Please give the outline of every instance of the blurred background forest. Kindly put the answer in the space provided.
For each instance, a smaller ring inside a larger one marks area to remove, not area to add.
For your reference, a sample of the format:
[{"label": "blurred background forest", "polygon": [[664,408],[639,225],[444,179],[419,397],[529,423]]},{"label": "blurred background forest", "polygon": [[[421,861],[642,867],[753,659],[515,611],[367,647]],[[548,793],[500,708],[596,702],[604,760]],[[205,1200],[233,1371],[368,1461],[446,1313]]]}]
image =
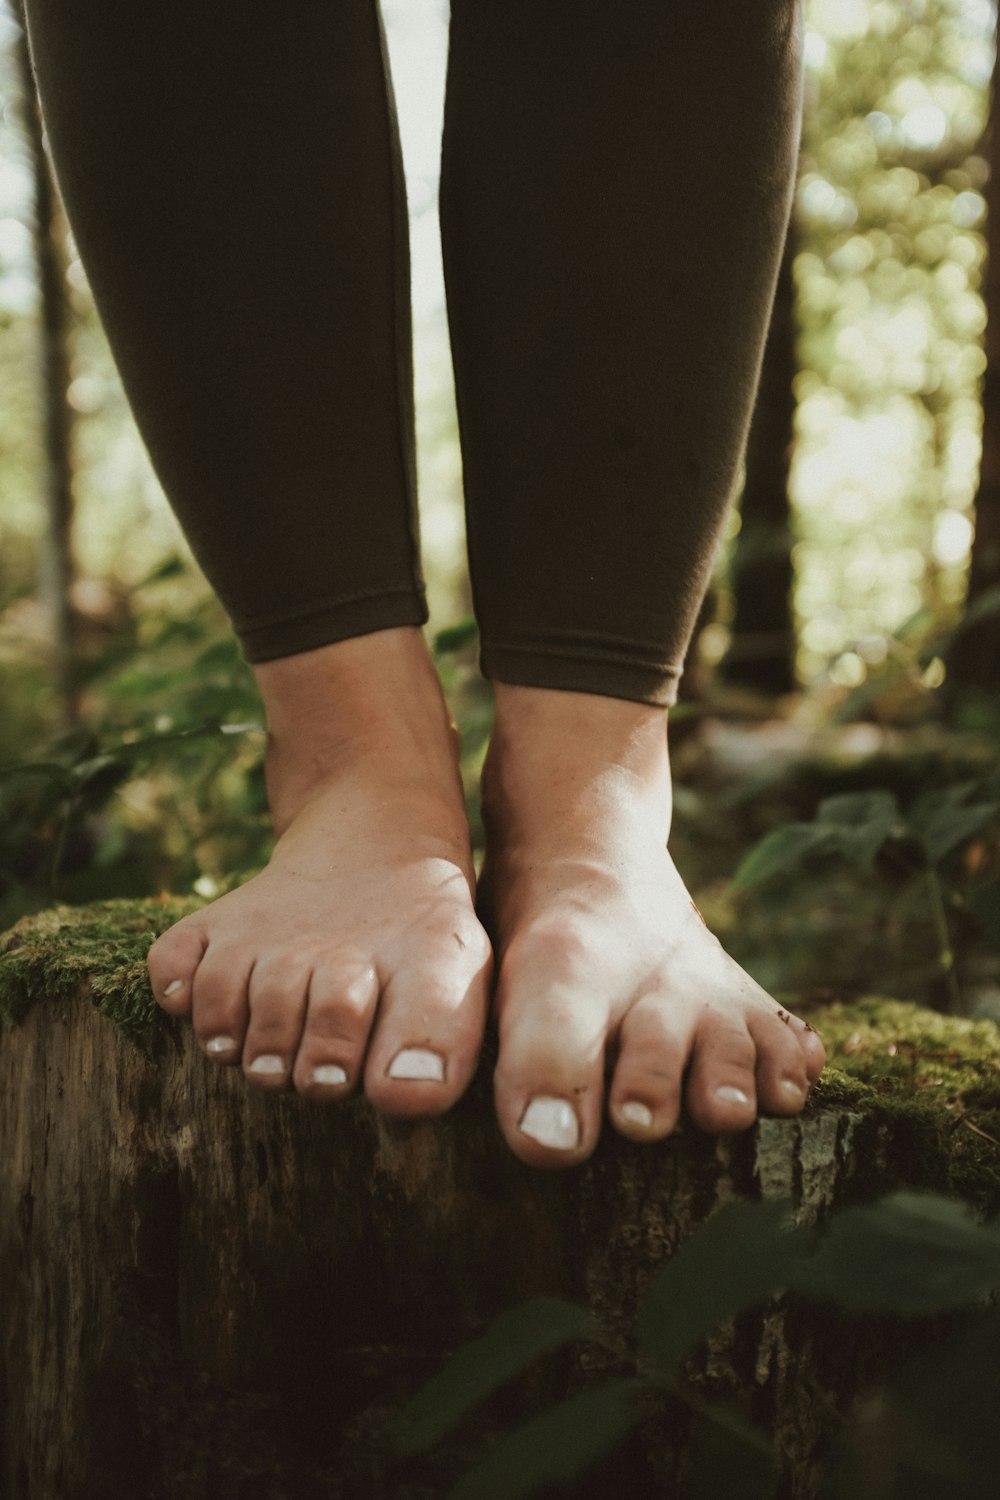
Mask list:
[{"label": "blurred background forest", "polygon": [[[1000,132],[989,125],[997,51],[995,0],[806,0],[806,101],[798,187],[744,473],[671,726],[677,789],[674,853],[710,925],[759,980],[779,994],[819,998],[877,992],[1000,1020],[1000,272]],[[0,619],[0,928],[47,903],[172,892],[210,898],[265,862],[270,840],[263,786],[261,711],[251,675],[184,543],[137,435],[50,178],[15,8],[0,7]],[[479,680],[465,576],[461,479],[435,205],[447,37],[447,0],[383,0],[406,158],[411,215],[420,492],[435,651],[463,736],[470,814],[477,837],[476,780],[490,721],[489,688]]]}]

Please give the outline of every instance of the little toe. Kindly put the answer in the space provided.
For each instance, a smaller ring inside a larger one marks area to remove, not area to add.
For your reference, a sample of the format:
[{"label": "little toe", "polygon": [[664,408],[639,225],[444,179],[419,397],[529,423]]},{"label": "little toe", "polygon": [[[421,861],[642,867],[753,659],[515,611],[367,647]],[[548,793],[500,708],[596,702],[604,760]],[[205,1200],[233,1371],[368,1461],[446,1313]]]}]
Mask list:
[{"label": "little toe", "polygon": [[798,1038],[788,1021],[781,1018],[786,1013],[766,1011],[748,1018],[748,1027],[756,1047],[756,1082],[759,1105],[762,1110],[778,1115],[794,1115],[800,1112],[808,1095],[809,1083],[805,1054]]},{"label": "little toe", "polygon": [[191,1014],[192,984],[196,970],[206,950],[208,939],[204,929],[200,924],[182,920],[156,939],[147,955],[147,966],[153,995],[159,1005],[172,1015],[187,1018]]},{"label": "little toe", "polygon": [[[798,1040],[804,1054],[806,1070],[810,1083],[816,1082],[826,1065],[826,1054],[824,1045],[818,1032],[807,1022],[799,1022],[797,1032]],[[792,1018],[798,1023],[798,1018]]]},{"label": "little toe", "polygon": [[343,1098],[352,1091],[361,1076],[364,1055],[379,998],[379,980],[373,965],[360,963],[350,964],[321,964],[314,971],[309,985],[305,1021],[293,1071],[293,1084],[301,1094],[321,1102]]},{"label": "little toe", "polygon": [[619,1033],[619,1052],[609,1096],[609,1115],[614,1125],[621,1133],[638,1142],[658,1140],[668,1135],[676,1128],[681,1106],[682,1077],[690,1042],[690,1031],[678,1019],[677,1008],[664,999],[648,994],[640,998],[625,1015]]},{"label": "little toe", "polygon": [[513,1153],[529,1165],[537,1167],[562,1167],[575,1165],[590,1156],[599,1136],[602,1103],[604,1050],[608,1026],[608,1005],[580,987],[553,982],[547,987],[541,977],[521,983],[502,980],[498,1000],[501,1018],[499,1058],[494,1080],[495,1103],[499,1125]]},{"label": "little toe", "polygon": [[375,1108],[386,1114],[407,1117],[433,1116],[444,1112],[459,1098],[472,1078],[480,1050],[488,1004],[488,987],[491,964],[484,934],[482,959],[477,968],[465,960],[471,955],[467,948],[456,961],[445,955],[435,967],[414,967],[397,971],[384,986],[365,1068],[365,1093]]},{"label": "little toe", "polygon": [[756,1048],[745,1026],[736,1024],[716,1011],[710,1011],[698,1024],[686,1095],[688,1110],[695,1124],[710,1133],[725,1133],[743,1130],[752,1125],[756,1117]]},{"label": "little toe", "polygon": [[243,1070],[248,1082],[265,1089],[283,1089],[289,1085],[305,1017],[311,967],[308,961],[283,951],[260,958],[254,967],[248,986],[249,1022],[242,1050]]},{"label": "little toe", "polygon": [[225,1064],[239,1063],[249,1018],[248,987],[254,965],[254,957],[243,944],[210,943],[196,972],[192,987],[192,1022],[195,1035],[205,1054],[214,1061]]}]

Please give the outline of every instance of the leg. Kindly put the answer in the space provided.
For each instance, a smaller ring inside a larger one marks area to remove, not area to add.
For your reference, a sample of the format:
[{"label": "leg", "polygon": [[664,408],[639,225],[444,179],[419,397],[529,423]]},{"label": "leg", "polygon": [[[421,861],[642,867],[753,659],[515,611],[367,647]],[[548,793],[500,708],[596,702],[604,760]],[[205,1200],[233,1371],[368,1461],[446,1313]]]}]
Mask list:
[{"label": "leg", "polygon": [[436,1113],[458,1097],[474,1069],[487,997],[489,946],[472,910],[473,872],[451,726],[419,628],[425,617],[415,506],[406,208],[394,109],[376,0],[295,0],[284,8],[249,0],[88,0],[83,6],[28,0],[29,35],[56,171],[106,330],[149,453],[199,559],[232,618],[261,687],[269,724],[267,778],[279,841],[269,867],[247,885],[179,924],[154,945],[148,962],[156,996],[172,1012],[189,1016],[210,1057],[243,1066],[251,1082],[334,1099],[362,1081],[378,1106],[399,1113]]},{"label": "leg", "polygon": [[479,903],[501,961],[497,999],[502,1046],[495,1084],[500,1123],[515,1153],[540,1166],[577,1162],[593,1148],[600,1126],[606,1056],[617,1056],[608,1099],[613,1124],[639,1141],[659,1138],[674,1128],[685,1086],[688,1112],[707,1130],[743,1129],[761,1108],[794,1114],[824,1059],[816,1034],[785,1015],[706,933],[665,849],[671,801],[665,721],[743,453],[791,202],[801,106],[799,0],[764,0],[752,6],[705,6],[701,0],[551,0],[454,0],[442,177],[442,231],[465,471],[471,560],[485,672],[496,681],[497,723],[482,782],[488,842]]}]

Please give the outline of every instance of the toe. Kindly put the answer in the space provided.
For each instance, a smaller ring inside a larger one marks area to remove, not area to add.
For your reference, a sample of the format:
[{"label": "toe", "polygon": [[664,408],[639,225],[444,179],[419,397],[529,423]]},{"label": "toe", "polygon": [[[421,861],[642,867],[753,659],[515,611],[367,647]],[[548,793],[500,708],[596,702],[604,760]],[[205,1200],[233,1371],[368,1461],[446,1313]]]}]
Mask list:
[{"label": "toe", "polygon": [[186,1018],[191,1015],[192,993],[192,982],[207,945],[207,936],[201,924],[184,919],[162,934],[152,945],[147,956],[147,964],[152,991],[157,1002],[172,1015]]},{"label": "toe", "polygon": [[681,1108],[681,1081],[690,1044],[690,1031],[679,1018],[677,1006],[658,996],[648,995],[637,1000],[623,1019],[619,1037],[619,1054],[609,1095],[609,1116],[621,1133],[637,1141],[651,1141],[663,1138],[675,1129]]},{"label": "toe", "polygon": [[826,1064],[826,1054],[824,1045],[817,1031],[807,1022],[801,1021],[793,1015],[792,1020],[805,1060],[806,1070],[810,1083],[815,1082],[822,1072]]},{"label": "toe", "polygon": [[248,986],[255,959],[245,945],[210,944],[196,972],[192,988],[192,1022],[196,1038],[208,1057],[217,1062],[231,1064],[239,1062],[248,1023]]},{"label": "toe", "polygon": [[799,1113],[804,1105],[810,1082],[806,1067],[806,1057],[787,1012],[770,1010],[749,1016],[748,1026],[756,1048],[756,1081],[758,1100],[761,1109],[775,1114],[792,1115]]},{"label": "toe", "polygon": [[398,970],[389,977],[383,988],[365,1070],[365,1091],[372,1104],[385,1114],[407,1117],[430,1116],[442,1113],[458,1099],[472,1078],[480,1050],[488,1003],[488,990],[491,965],[488,942],[483,934],[481,943],[470,944],[453,959],[446,948],[435,962],[429,961]]},{"label": "toe", "polygon": [[712,1133],[732,1132],[748,1128],[756,1117],[756,1049],[747,1028],[716,1011],[709,1010],[699,1021],[695,1035],[694,1052],[686,1094],[688,1110],[696,1125]]},{"label": "toe", "polygon": [[358,962],[318,965],[309,984],[305,1021],[294,1067],[293,1082],[298,1092],[317,1101],[334,1100],[351,1092],[361,1075],[365,1050],[378,1003],[379,981],[373,965]]},{"label": "toe", "polygon": [[289,1085],[304,1021],[311,968],[309,961],[296,954],[277,952],[259,958],[254,967],[248,986],[249,1020],[242,1052],[243,1069],[248,1082],[265,1089],[285,1088]]},{"label": "toe", "polygon": [[532,1167],[561,1167],[575,1165],[591,1154],[598,1138],[602,1105],[604,1052],[609,1020],[609,1004],[589,983],[546,972],[545,957],[540,953],[536,961],[505,963],[498,988],[500,1047],[494,1085],[496,1110],[500,1127],[513,1153]]}]

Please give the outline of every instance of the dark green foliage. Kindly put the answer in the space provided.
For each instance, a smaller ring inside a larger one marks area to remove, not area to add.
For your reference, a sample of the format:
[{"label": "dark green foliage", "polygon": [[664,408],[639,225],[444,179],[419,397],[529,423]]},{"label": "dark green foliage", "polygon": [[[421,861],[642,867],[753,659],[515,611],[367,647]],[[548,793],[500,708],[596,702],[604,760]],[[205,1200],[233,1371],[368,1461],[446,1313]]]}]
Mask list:
[{"label": "dark green foliage", "polygon": [[595,1337],[599,1333],[586,1309],[551,1298],[539,1298],[514,1308],[497,1318],[482,1338],[464,1348],[407,1408],[398,1439],[400,1453],[417,1452],[430,1446],[468,1412],[538,1356],[581,1338]]},{"label": "dark green foliage", "polygon": [[1000,1223],[979,1227],[966,1207],[951,1200],[913,1193],[898,1193],[873,1206],[843,1209],[832,1217],[815,1253],[790,1264],[789,1287],[817,1299],[831,1300],[850,1312],[894,1312],[913,1317],[970,1304],[1000,1281]]},{"label": "dark green foliage", "polygon": [[179,558],[169,557],[142,582],[130,601],[135,613],[81,668],[87,704],[87,727],[23,742],[23,751],[0,766],[0,927],[55,900],[82,902],[114,897],[154,895],[165,887],[190,891],[198,880],[223,881],[232,868],[259,867],[266,859],[271,840],[262,775],[262,710],[253,678],[215,602],[192,594],[189,570]]},{"label": "dark green foliage", "polygon": [[907,856],[931,867],[940,864],[950,853],[993,824],[1000,822],[1000,772],[987,777],[924,793],[904,817],[894,793],[879,790],[839,795],[822,800],[813,823],[791,823],[769,834],[743,859],[733,878],[736,886],[750,886],[779,874],[793,873],[815,856],[833,856],[868,869],[890,840],[905,846]]},{"label": "dark green foliage", "polygon": [[520,1500],[535,1493],[542,1485],[573,1479],[599,1457],[615,1447],[640,1418],[634,1399],[644,1391],[646,1383],[638,1379],[614,1381],[579,1393],[544,1412],[495,1443],[483,1461],[453,1486],[446,1500]]},{"label": "dark green foliage", "polygon": [[[898,899],[903,902],[915,891],[937,942],[937,960],[949,1010],[961,1014],[962,1001],[956,966],[956,947],[969,927],[991,940],[998,924],[995,908],[983,890],[996,891],[995,872],[1000,856],[1000,768],[983,777],[963,779],[951,785],[921,790],[904,813],[894,792],[884,789],[844,793],[822,799],[812,822],[792,822],[771,831],[742,858],[733,878],[734,888],[747,888],[774,882],[813,877],[835,864],[866,874],[875,873],[904,887]],[[975,860],[962,859],[976,845]]]},{"label": "dark green foliage", "polygon": [[[775,1202],[726,1204],[663,1266],[640,1307],[636,1328],[646,1367],[643,1373],[591,1386],[548,1409],[493,1445],[482,1461],[451,1489],[448,1500],[494,1500],[531,1496],[552,1480],[571,1479],[618,1445],[640,1416],[639,1398],[659,1392],[691,1405],[701,1416],[695,1430],[692,1496],[742,1492],[766,1498],[773,1493],[766,1441],[731,1404],[708,1402],[682,1378],[685,1358],[722,1322],[783,1292],[834,1303],[846,1314],[861,1312],[915,1316],[973,1307],[1000,1284],[1000,1221],[979,1225],[965,1207],[932,1194],[893,1193],[866,1208],[851,1208],[832,1214],[822,1232],[793,1225],[790,1205]],[[544,1331],[552,1325],[553,1304],[534,1303],[504,1315],[481,1340],[459,1352],[450,1368],[456,1383],[482,1358],[491,1374],[478,1380],[480,1390],[494,1389],[504,1327],[517,1328],[517,1340],[503,1369],[511,1377],[518,1357],[547,1346]],[[949,1413],[938,1405],[924,1412],[924,1456],[940,1480],[953,1474],[960,1485],[986,1485],[992,1473],[985,1465],[996,1442],[964,1448],[947,1424],[965,1422],[965,1411]],[[400,1430],[410,1432],[406,1452],[429,1445],[460,1417],[452,1386],[440,1375],[403,1414]],[[972,1322],[962,1352],[984,1370],[986,1391],[996,1387],[995,1349]],[[888,1436],[884,1473],[913,1460],[897,1432]],[[418,1410],[425,1444],[413,1442],[412,1410]],[[535,1341],[529,1336],[532,1318],[540,1320]],[[563,1327],[571,1330],[570,1306],[566,1304]],[[954,1494],[988,1493],[960,1487]],[[972,1405],[986,1416],[979,1398]]]},{"label": "dark green foliage", "polygon": [[[789,1219],[789,1205],[778,1202],[759,1204],[738,1202],[723,1205],[704,1227],[675,1253],[664,1267],[642,1305],[636,1327],[640,1347],[667,1370],[680,1365],[711,1329],[784,1285],[786,1257],[797,1252],[794,1234],[779,1235]],[[734,1243],[742,1247],[738,1260],[733,1257]]]}]

